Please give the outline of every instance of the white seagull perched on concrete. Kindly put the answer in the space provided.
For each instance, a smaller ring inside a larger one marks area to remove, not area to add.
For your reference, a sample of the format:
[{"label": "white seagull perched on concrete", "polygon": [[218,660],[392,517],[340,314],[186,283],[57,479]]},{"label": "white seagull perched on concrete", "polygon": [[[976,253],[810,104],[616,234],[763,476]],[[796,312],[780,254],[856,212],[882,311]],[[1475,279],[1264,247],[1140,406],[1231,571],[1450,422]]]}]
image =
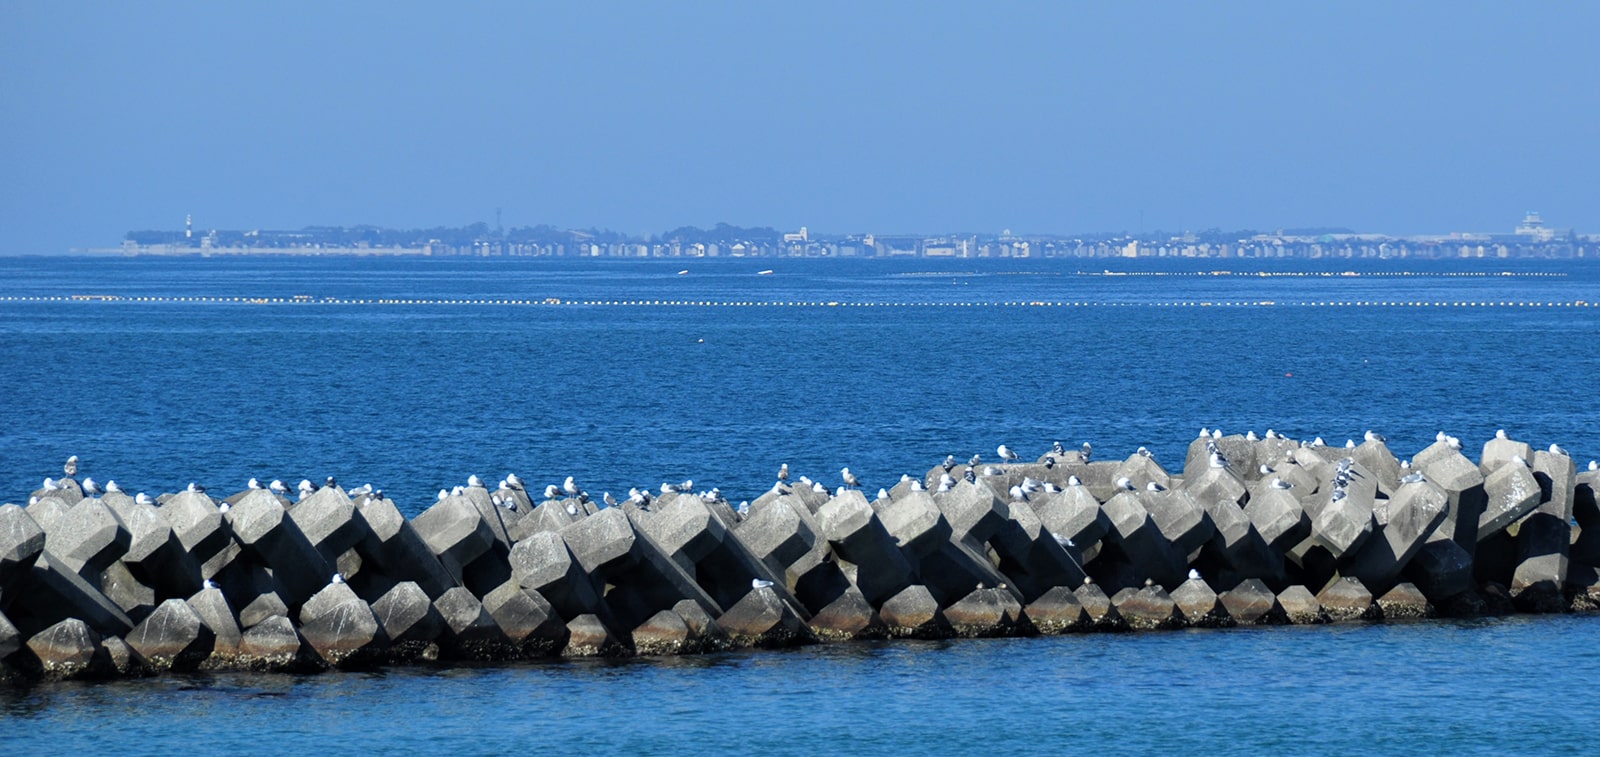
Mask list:
[{"label": "white seagull perched on concrete", "polygon": [[553,500],[561,498],[561,490],[556,484],[547,485],[543,493],[546,500]]},{"label": "white seagull perched on concrete", "polygon": [[1549,447],[1549,454],[1565,457],[1569,456],[1566,450],[1555,443],[1552,443]]},{"label": "white seagull perched on concrete", "polygon": [[1197,569],[1191,568],[1188,572],[1188,579],[1193,580],[1201,580],[1201,575]]},{"label": "white seagull perched on concrete", "polygon": [[790,474],[788,465],[786,462],[781,464],[777,476],[777,480],[782,481],[788,481]]},{"label": "white seagull perched on concrete", "polygon": [[281,479],[275,479],[268,485],[268,489],[275,494],[282,495],[286,495],[289,491],[287,486]]},{"label": "white seagull perched on concrete", "polygon": [[1495,438],[1499,440],[1505,440],[1509,438],[1505,430],[1503,429],[1498,429],[1495,433]]},{"label": "white seagull perched on concrete", "polygon": [[524,486],[523,482],[517,474],[513,473],[509,473],[506,477],[506,488],[519,491],[523,490]]},{"label": "white seagull perched on concrete", "polygon": [[259,490],[263,488],[258,479],[252,476],[247,482],[247,490]]},{"label": "white seagull perched on concrete", "polygon": [[83,492],[87,495],[93,496],[100,493],[99,487],[92,477],[86,477],[82,483],[81,487]]},{"label": "white seagull perched on concrete", "polygon": [[75,455],[70,455],[62,468],[66,476],[71,477],[76,475],[78,471],[78,466],[79,458]]},{"label": "white seagull perched on concrete", "polygon": [[210,579],[204,579],[202,583],[203,589],[209,590],[218,588],[214,581]]},{"label": "white seagull perched on concrete", "polygon": [[139,505],[154,505],[155,503],[153,499],[147,494],[143,492],[138,492],[135,498],[135,503]]},{"label": "white seagull perched on concrete", "polygon": [[582,490],[576,485],[574,477],[569,475],[565,479],[562,485],[562,488],[564,492],[571,496],[577,496]]},{"label": "white seagull perched on concrete", "polygon": [[1114,485],[1119,489],[1127,491],[1135,491],[1136,489],[1129,477],[1124,476],[1116,478]]},{"label": "white seagull perched on concrete", "polygon": [[485,488],[481,478],[474,473],[467,478],[467,486],[473,488]]},{"label": "white seagull perched on concrete", "polygon": [[1366,442],[1386,443],[1386,437],[1372,430],[1367,430],[1364,435],[1364,438]]},{"label": "white seagull perched on concrete", "polygon": [[105,485],[105,491],[108,493],[122,493],[122,490],[115,480],[108,480]]},{"label": "white seagull perched on concrete", "polygon": [[752,589],[761,589],[770,587],[774,585],[773,581],[756,578],[752,580],[751,585]]},{"label": "white seagull perched on concrete", "polygon": [[50,477],[46,477],[42,483],[42,489],[46,491],[57,491],[61,488],[54,479]]},{"label": "white seagull perched on concrete", "polygon": [[1069,475],[1066,482],[1066,486],[1083,486],[1081,479],[1075,475]]},{"label": "white seagull perched on concrete", "polygon": [[1293,488],[1293,484],[1280,478],[1273,478],[1269,483],[1270,488],[1285,490]]},{"label": "white seagull perched on concrete", "polygon": [[841,468],[841,478],[846,487],[855,488],[859,488],[861,485],[858,478],[850,471],[848,467]]},{"label": "white seagull perched on concrete", "polygon": [[1010,463],[1019,459],[1019,455],[1004,444],[997,446],[997,453],[1003,462]]}]

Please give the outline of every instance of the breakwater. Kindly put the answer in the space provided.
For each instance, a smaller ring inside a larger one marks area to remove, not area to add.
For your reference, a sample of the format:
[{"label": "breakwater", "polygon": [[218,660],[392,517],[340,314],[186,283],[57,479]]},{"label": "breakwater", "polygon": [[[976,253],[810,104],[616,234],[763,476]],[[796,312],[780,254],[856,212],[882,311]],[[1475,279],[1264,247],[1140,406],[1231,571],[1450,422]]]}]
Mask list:
[{"label": "breakwater", "polygon": [[1403,461],[1377,435],[1344,446],[1207,431],[1190,443],[1183,463],[1170,470],[1141,449],[1124,459],[1098,460],[1092,448],[1054,448],[1025,463],[1005,449],[996,459],[948,460],[874,494],[794,476],[740,505],[686,482],[622,499],[589,496],[576,482],[531,490],[512,475],[492,488],[473,478],[409,520],[378,490],[305,482],[297,489],[256,485],[219,499],[199,486],[152,498],[80,481],[74,464],[19,505],[0,506],[0,675],[10,678],[104,677],[207,668],[310,670],[450,659],[501,660],[549,656],[660,655],[865,638],[982,636],[1290,623],[1305,624],[1600,609],[1600,522],[1594,465],[1582,471],[1566,453],[1497,435],[1469,460],[1460,441],[1446,436]]}]

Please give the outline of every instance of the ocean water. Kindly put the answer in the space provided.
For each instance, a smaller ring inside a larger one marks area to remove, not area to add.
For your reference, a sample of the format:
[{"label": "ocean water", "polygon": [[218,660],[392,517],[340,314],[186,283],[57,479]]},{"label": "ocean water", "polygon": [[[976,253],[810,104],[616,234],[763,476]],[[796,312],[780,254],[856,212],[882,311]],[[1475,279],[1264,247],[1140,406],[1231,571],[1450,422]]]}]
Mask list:
[{"label": "ocean water", "polygon": [[[513,472],[541,486],[572,475],[592,493],[692,478],[739,501],[768,489],[779,463],[831,485],[846,464],[872,489],[1006,442],[1027,456],[1089,440],[1100,457],[1124,457],[1143,444],[1172,469],[1200,426],[1322,436],[1334,445],[1376,428],[1402,456],[1423,448],[1441,428],[1476,447],[1500,428],[1540,446],[1558,441],[1583,462],[1600,455],[1595,383],[1600,267],[1592,263],[1339,261],[1302,267],[1234,261],[660,261],[0,258],[0,501],[20,502],[71,453],[81,456],[84,474],[155,494],[196,480],[225,495],[251,477],[371,482],[415,515],[439,488]],[[1564,618],[928,643],[868,643],[675,659],[413,669],[311,676],[184,676],[97,685],[58,684],[0,693],[0,743],[19,753],[235,751],[331,746],[390,751],[502,752],[528,746],[599,752],[668,753],[692,748],[771,752],[1145,752],[1172,748],[1226,752],[1581,751],[1581,694],[1595,678],[1600,621]]]}]

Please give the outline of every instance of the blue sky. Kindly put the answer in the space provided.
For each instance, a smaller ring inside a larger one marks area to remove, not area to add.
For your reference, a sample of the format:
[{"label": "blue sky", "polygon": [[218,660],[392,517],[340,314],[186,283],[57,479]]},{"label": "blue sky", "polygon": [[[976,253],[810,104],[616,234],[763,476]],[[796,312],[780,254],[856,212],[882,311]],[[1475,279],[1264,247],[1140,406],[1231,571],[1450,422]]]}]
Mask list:
[{"label": "blue sky", "polygon": [[714,222],[868,232],[1054,232],[1338,225],[1390,233],[1509,230],[1526,210],[1541,210],[1549,224],[1600,233],[1600,45],[1600,4],[1415,3],[949,3],[899,2],[463,3],[66,3],[0,1],[0,255],[114,245],[128,229],[177,228],[189,212],[201,228],[288,228],[366,223],[405,227],[491,222],[500,207],[507,225],[599,226],[640,233]]}]

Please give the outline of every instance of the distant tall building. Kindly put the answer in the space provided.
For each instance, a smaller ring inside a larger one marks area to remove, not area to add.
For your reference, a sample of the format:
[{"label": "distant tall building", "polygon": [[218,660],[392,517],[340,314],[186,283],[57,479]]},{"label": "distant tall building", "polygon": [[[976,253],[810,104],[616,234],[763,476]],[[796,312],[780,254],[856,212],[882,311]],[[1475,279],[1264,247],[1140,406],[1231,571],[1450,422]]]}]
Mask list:
[{"label": "distant tall building", "polygon": [[1539,213],[1530,210],[1514,231],[1514,235],[1538,242],[1548,242],[1558,238],[1565,239],[1572,236],[1572,231],[1568,229],[1555,229],[1546,227]]}]

